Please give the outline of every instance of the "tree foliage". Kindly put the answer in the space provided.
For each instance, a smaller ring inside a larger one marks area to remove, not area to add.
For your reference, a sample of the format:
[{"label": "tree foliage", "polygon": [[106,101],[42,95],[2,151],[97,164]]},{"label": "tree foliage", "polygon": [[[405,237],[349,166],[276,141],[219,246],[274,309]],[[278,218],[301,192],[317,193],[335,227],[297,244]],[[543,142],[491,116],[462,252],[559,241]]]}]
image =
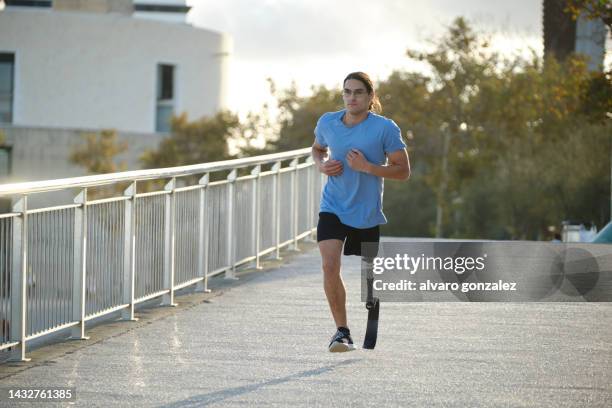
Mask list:
[{"label": "tree foliage", "polygon": [[314,129],[313,124],[316,124],[318,119],[324,112],[335,111],[342,109],[342,103],[340,91],[334,90],[330,90],[322,86],[312,89],[312,95],[308,97],[299,97],[295,85],[287,90],[281,92],[277,95],[278,101],[278,105],[280,112],[279,117],[280,131],[277,139],[270,141],[270,148],[275,151],[284,151],[311,146],[314,140]]},{"label": "tree foliage", "polygon": [[[385,181],[385,213],[391,222],[382,229],[386,235],[503,239],[545,239],[550,225],[559,227],[562,220],[592,222],[601,227],[610,220],[610,177],[612,146],[612,72],[594,73],[588,71],[585,61],[576,55],[558,63],[553,58],[545,63],[538,57],[504,57],[491,49],[487,35],[474,30],[466,20],[458,18],[425,50],[407,50],[407,57],[420,62],[424,68],[421,72],[396,71],[376,86],[386,116],[392,118],[401,128],[410,153],[412,176],[409,182]],[[315,124],[322,113],[342,109],[341,91],[320,86],[313,88],[310,96],[299,96],[296,85],[280,92],[271,84],[280,111],[275,124],[265,110],[260,114],[252,114],[242,123],[235,114],[225,112],[191,121],[184,114],[173,119],[171,136],[163,140],[157,149],[145,152],[141,158],[144,167],[155,168],[203,163],[231,158],[228,143],[233,142],[242,147],[241,156],[303,148],[313,144]],[[113,158],[125,149],[111,130],[85,136],[86,144],[72,151],[71,160],[96,173],[118,171]],[[572,1],[568,7],[594,5],[593,15],[609,10],[609,4],[595,1]],[[268,142],[264,149],[255,149],[254,140],[266,133]]]},{"label": "tree foliage", "polygon": [[116,163],[116,156],[127,150],[127,143],[118,141],[116,130],[104,130],[99,133],[86,133],[82,135],[83,143],[73,147],[70,153],[69,159],[72,163],[83,167],[91,174],[98,174],[111,173],[124,170],[126,166],[124,162]]},{"label": "tree foliage", "polygon": [[159,168],[204,163],[221,160],[231,159],[228,146],[228,141],[240,128],[240,121],[236,115],[227,111],[222,111],[211,117],[204,117],[190,122],[186,113],[172,118],[171,125],[171,135],[162,141],[156,150],[148,150],[142,155],[140,160],[145,168]]},{"label": "tree foliage", "polygon": [[[575,56],[561,63],[551,59],[545,63],[538,57],[505,57],[491,50],[487,36],[472,29],[466,20],[458,17],[443,36],[434,40],[431,48],[425,51],[409,50],[407,56],[422,63],[427,74],[398,70],[377,85],[385,115],[397,122],[406,137],[412,168],[412,177],[408,183],[387,181],[385,185],[385,212],[391,222],[382,229],[385,234],[405,236],[433,236],[437,231],[448,237],[506,239],[544,239],[550,225],[559,226],[562,220],[593,222],[601,227],[609,220],[612,86],[610,73],[589,73],[584,60]],[[310,97],[301,97],[293,87],[278,97],[281,110],[279,138],[270,143],[269,150],[286,150],[311,145],[314,137],[312,132],[318,118],[323,112],[336,110],[341,107],[340,91],[317,87]]]},{"label": "tree foliage", "polygon": [[600,19],[607,25],[610,30],[612,30],[612,3],[608,0],[566,0],[567,4],[566,10],[572,15],[573,19],[577,19],[580,14],[583,13],[590,19]]}]

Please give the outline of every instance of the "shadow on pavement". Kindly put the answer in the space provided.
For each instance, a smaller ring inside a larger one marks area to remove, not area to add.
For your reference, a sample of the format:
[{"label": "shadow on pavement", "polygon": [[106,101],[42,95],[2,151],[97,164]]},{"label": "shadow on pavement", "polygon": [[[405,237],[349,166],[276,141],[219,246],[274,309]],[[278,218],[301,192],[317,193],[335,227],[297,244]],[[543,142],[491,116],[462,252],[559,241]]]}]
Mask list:
[{"label": "shadow on pavement", "polygon": [[201,407],[220,402],[224,400],[261,389],[265,387],[277,385],[304,378],[316,376],[330,372],[336,368],[342,366],[352,364],[361,360],[357,359],[351,359],[334,364],[310,370],[303,371],[298,373],[279,378],[243,386],[230,388],[205,394],[193,396],[187,399],[170,404],[163,405],[161,407],[172,408]]}]

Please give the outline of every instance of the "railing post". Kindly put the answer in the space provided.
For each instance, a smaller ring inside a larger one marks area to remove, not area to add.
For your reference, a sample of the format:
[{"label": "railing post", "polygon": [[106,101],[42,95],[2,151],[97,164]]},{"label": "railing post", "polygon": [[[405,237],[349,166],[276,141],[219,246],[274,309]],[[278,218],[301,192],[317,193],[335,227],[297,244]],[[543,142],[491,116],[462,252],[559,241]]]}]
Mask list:
[{"label": "railing post", "polygon": [[280,161],[273,164],[272,171],[276,172],[274,173],[273,204],[273,219],[275,223],[275,232],[274,230],[276,246],[275,257],[278,260],[282,259],[280,256],[280,205],[281,181],[280,179],[281,175],[280,171],[281,167],[281,163]]},{"label": "railing post", "polygon": [[298,189],[299,185],[298,178],[298,166],[299,160],[300,159],[296,158],[291,161],[290,165],[293,169],[291,173],[291,189],[292,217],[292,229],[293,242],[290,248],[295,251],[299,251],[298,243],[298,239],[299,231],[298,233],[299,217],[299,209],[298,196],[299,198]]},{"label": "railing post", "polygon": [[202,187],[199,191],[199,222],[198,259],[198,275],[204,279],[196,285],[195,291],[209,293],[210,291],[207,286],[208,272],[209,223],[208,217],[209,211],[207,203],[207,192],[209,180],[209,174],[207,173],[199,179],[199,183]]},{"label": "railing post", "polygon": [[253,236],[252,239],[255,249],[255,269],[261,269],[260,262],[260,220],[261,206],[260,202],[261,178],[260,174],[261,172],[261,166],[257,165],[252,169],[251,174],[257,176],[253,180],[253,200],[254,204],[252,208],[252,232]]},{"label": "railing post", "polygon": [[237,170],[233,168],[227,177],[228,182],[228,212],[227,235],[227,257],[228,269],[225,273],[225,279],[237,279],[235,272],[235,253],[234,236],[235,210],[235,181],[237,177]]},{"label": "railing post", "polygon": [[175,231],[176,227],[175,212],[175,207],[176,197],[175,195],[176,181],[174,177],[165,185],[164,190],[171,192],[165,196],[165,206],[164,263],[164,275],[163,280],[164,288],[170,291],[163,295],[161,304],[167,306],[178,306],[174,301],[174,283],[175,261]]},{"label": "railing post", "polygon": [[72,321],[78,321],[80,324],[71,328],[71,338],[78,340],[86,340],[90,338],[85,336],[86,278],[87,235],[87,188],[83,188],[79,194],[74,198],[74,203],[80,205],[75,210],[74,218],[73,275]]},{"label": "railing post", "polygon": [[27,294],[26,285],[28,229],[27,221],[27,196],[23,196],[16,201],[13,206],[12,212],[20,213],[20,216],[13,217],[12,232],[12,256],[10,293],[11,305],[10,338],[10,342],[19,342],[19,344],[13,347],[11,351],[10,360],[15,361],[30,361],[30,359],[25,357],[26,347],[26,324]]},{"label": "railing post", "polygon": [[124,201],[124,242],[123,277],[123,303],[128,305],[128,308],[122,310],[122,319],[132,321],[138,320],[134,315],[135,303],[134,305],[135,267],[136,225],[136,182],[132,182],[123,194],[130,198]]},{"label": "railing post", "polygon": [[314,163],[312,156],[307,156],[306,163],[310,166],[307,169],[307,211],[306,215],[307,219],[307,228],[314,230],[307,236],[306,240],[309,242],[315,242],[315,235],[313,223],[314,213],[313,209],[314,195],[314,181],[313,172],[315,168]]}]

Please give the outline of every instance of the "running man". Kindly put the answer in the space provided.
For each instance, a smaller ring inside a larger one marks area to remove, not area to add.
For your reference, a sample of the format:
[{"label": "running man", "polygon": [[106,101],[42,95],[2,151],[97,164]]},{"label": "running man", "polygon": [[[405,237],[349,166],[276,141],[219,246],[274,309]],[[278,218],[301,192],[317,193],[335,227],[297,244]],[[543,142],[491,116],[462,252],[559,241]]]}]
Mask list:
[{"label": "running man", "polygon": [[377,114],[381,112],[381,105],[368,75],[362,72],[349,73],[343,83],[344,110],[326,113],[319,119],[315,129],[315,141],[312,147],[312,156],[320,172],[329,176],[322,193],[317,231],[317,239],[322,259],[325,292],[337,330],[329,345],[329,351],[334,352],[350,351],[355,349],[347,322],[345,286],[340,273],[342,252],[344,246],[344,255],[361,255],[361,242],[379,242],[379,225],[387,222],[382,210],[383,178],[406,180],[410,174],[410,166],[405,144],[402,140],[400,128],[391,120]]}]

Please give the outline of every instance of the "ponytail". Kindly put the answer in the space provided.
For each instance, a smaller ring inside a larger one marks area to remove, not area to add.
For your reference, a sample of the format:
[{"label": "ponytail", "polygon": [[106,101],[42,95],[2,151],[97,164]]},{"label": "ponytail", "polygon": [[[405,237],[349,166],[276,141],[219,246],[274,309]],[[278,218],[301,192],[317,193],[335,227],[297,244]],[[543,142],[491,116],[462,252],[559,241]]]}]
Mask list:
[{"label": "ponytail", "polygon": [[374,92],[374,95],[372,101],[369,106],[369,110],[375,113],[380,114],[382,113],[382,106],[380,101],[377,95]]}]

